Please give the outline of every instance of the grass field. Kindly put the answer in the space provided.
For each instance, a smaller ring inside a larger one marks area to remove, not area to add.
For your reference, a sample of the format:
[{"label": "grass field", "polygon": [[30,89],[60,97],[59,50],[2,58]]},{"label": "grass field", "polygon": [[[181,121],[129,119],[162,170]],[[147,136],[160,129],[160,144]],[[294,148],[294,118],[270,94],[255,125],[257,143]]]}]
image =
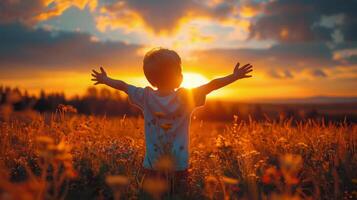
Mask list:
[{"label": "grass field", "polygon": [[[190,199],[352,199],[357,198],[357,126],[353,124],[337,124],[312,121],[296,122],[285,120],[258,122],[252,120],[242,121],[236,115],[229,123],[203,121],[193,118],[190,136],[190,191],[188,195]],[[165,182],[152,182],[156,187],[140,187],[143,173],[141,168],[144,150],[143,118],[110,118],[79,115],[71,112],[70,108],[62,107],[57,113],[42,115],[31,111],[14,114],[3,119],[0,128],[0,199],[141,199],[145,196],[151,196],[155,199],[180,199],[180,196],[175,196],[165,193]]]}]

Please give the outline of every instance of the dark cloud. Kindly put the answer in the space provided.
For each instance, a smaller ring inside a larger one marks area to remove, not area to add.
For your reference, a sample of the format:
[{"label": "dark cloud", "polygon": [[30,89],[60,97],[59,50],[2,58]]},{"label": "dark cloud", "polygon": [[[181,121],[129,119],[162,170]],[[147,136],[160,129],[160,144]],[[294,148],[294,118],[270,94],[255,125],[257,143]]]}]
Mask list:
[{"label": "dark cloud", "polygon": [[334,46],[334,50],[348,49],[352,49],[357,47],[357,41],[353,41],[355,42],[348,42],[340,43]]},{"label": "dark cloud", "polygon": [[41,21],[43,21],[62,14],[66,10],[71,7],[76,7],[82,9],[87,6],[92,11],[96,8],[97,4],[97,0],[72,0],[68,1],[56,0],[50,1],[50,3],[44,0],[0,0],[0,24],[9,23],[20,23],[32,26]]},{"label": "dark cloud", "polygon": [[[0,70],[15,70],[30,69],[34,71],[45,70],[81,70],[100,65],[117,67],[118,66],[132,67],[141,65],[142,59],[137,53],[141,46],[124,44],[125,43],[112,41],[104,42],[98,41],[88,34],[76,32],[72,32],[50,31],[42,29],[34,29],[17,24],[9,24],[5,25],[0,25]],[[307,69],[312,69],[312,75],[322,77],[326,75],[322,69],[327,68],[332,68],[338,65],[345,64],[338,60],[334,60],[332,52],[324,42],[310,42],[308,43],[287,43],[277,44],[267,49],[213,49],[201,51],[195,51],[193,56],[197,57],[197,61],[191,61],[190,66],[206,66],[208,71],[220,73],[219,70],[228,69],[221,66],[230,66],[239,60],[241,64],[249,62],[266,71],[271,77],[280,78],[294,78],[295,72]]]},{"label": "dark cloud", "polygon": [[201,60],[209,60],[210,62],[209,66],[213,66],[218,65],[223,62],[230,63],[235,62],[236,60],[244,62],[259,63],[266,66],[263,68],[297,69],[327,67],[333,67],[341,63],[333,59],[333,56],[331,51],[326,44],[319,42],[310,42],[308,43],[287,43],[277,44],[267,49],[215,49],[197,52],[197,54]]},{"label": "dark cloud", "polygon": [[52,32],[41,29],[33,29],[17,24],[9,24],[5,25],[0,25],[0,70],[32,69],[34,70],[60,70],[67,69],[76,70],[87,69],[97,65],[114,66],[124,66],[131,67],[127,64],[141,64],[139,59],[136,55],[136,51],[141,47],[136,45],[128,45],[121,42],[100,42],[94,39],[88,34],[76,32]]},{"label": "dark cloud", "polygon": [[129,8],[132,9],[140,14],[149,26],[153,28],[154,30],[169,29],[176,27],[179,19],[186,14],[188,8],[194,4],[190,1],[183,0],[183,1],[178,0],[170,1],[165,0],[147,1],[134,0],[130,0],[125,2],[127,3]]},{"label": "dark cloud", "polygon": [[319,69],[316,69],[312,71],[311,74],[315,77],[327,77],[327,75],[323,70]]},{"label": "dark cloud", "polygon": [[18,0],[20,1],[8,0],[1,0],[0,3],[0,23],[6,23],[17,22],[28,23],[28,22],[33,20],[34,17],[42,12],[44,8],[42,1],[38,0],[28,0],[24,1]]},{"label": "dark cloud", "polygon": [[271,69],[273,70],[268,71],[268,73],[267,73],[270,77],[278,79],[289,79],[294,78],[294,77],[291,71],[290,71],[286,69],[282,71],[279,71],[275,69]]},{"label": "dark cloud", "polygon": [[[328,75],[324,72],[330,70],[331,70],[338,66],[346,65],[352,67],[351,63],[343,63],[340,61],[334,59],[332,51],[324,42],[307,42],[305,43],[285,43],[277,44],[267,49],[215,49],[196,51],[193,56],[198,59],[185,64],[193,69],[190,70],[199,70],[201,66],[205,66],[206,71],[220,74],[228,70],[233,68],[234,63],[239,62],[242,64],[249,63],[253,64],[256,70],[262,72],[271,77],[279,79],[291,79],[301,75],[305,76],[304,70],[315,77],[324,77]],[[197,66],[197,68],[191,67],[193,66]]]},{"label": "dark cloud", "polygon": [[357,55],[353,55],[349,57],[348,56],[347,61],[348,63],[357,64]]},{"label": "dark cloud", "polygon": [[[332,39],[331,36],[334,30],[340,30],[343,36],[346,41],[356,41],[357,37],[356,33],[357,29],[357,1],[353,0],[347,0],[343,1],[335,0],[317,0],[313,1],[305,0],[278,0],[274,1],[270,1],[265,3],[262,15],[258,16],[253,24],[250,28],[252,38],[265,39],[274,39],[285,42],[296,42],[318,40],[327,41]],[[330,16],[343,14],[343,22],[340,24],[336,24],[330,27],[321,26],[319,23],[322,17]]]}]

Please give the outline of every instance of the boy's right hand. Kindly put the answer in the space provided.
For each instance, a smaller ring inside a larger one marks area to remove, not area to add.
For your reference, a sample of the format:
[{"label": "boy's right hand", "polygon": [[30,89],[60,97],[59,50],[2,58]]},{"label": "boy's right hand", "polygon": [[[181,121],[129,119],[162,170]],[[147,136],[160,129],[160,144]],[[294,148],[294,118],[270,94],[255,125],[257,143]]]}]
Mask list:
[{"label": "boy's right hand", "polygon": [[108,77],[106,72],[105,71],[101,66],[100,69],[101,73],[100,73],[93,69],[92,72],[92,74],[91,74],[93,78],[90,80],[95,81],[94,85],[101,84],[105,84],[106,81]]},{"label": "boy's right hand", "polygon": [[237,63],[234,70],[233,75],[234,75],[236,79],[249,78],[253,76],[251,75],[248,74],[253,71],[253,66],[249,64],[247,64],[241,67],[238,66],[241,64]]}]

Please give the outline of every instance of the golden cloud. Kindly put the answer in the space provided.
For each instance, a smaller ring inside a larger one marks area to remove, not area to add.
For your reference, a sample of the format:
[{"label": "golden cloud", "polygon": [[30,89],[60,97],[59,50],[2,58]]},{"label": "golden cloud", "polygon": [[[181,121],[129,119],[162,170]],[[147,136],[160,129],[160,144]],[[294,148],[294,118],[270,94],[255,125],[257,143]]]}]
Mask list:
[{"label": "golden cloud", "polygon": [[43,21],[51,18],[56,16],[60,16],[64,11],[73,6],[78,8],[80,9],[84,9],[87,5],[92,12],[97,6],[97,0],[43,0],[43,4],[46,8],[50,5],[52,4],[56,5],[51,9],[48,9],[48,11],[46,11],[36,16],[35,15],[35,20],[38,21]]},{"label": "golden cloud", "polygon": [[232,1],[212,0],[203,2],[189,1],[181,1],[177,0],[169,1],[161,0],[153,2],[150,1],[144,2],[136,0],[130,1],[117,1],[113,3],[105,5],[100,9],[100,15],[96,17],[96,25],[99,31],[103,31],[115,29],[122,29],[129,32],[134,31],[145,31],[146,33],[158,35],[174,35],[180,30],[182,26],[192,21],[199,19],[206,19],[207,21],[218,22],[225,24],[229,23],[233,25],[232,21],[238,21],[233,24],[245,26],[247,24],[237,23],[241,21],[238,16],[234,11],[238,8],[238,3]]},{"label": "golden cloud", "polygon": [[140,15],[140,14],[128,9],[118,10],[117,12],[113,12],[109,9],[105,7],[104,7],[99,10],[102,15],[96,17],[96,26],[98,30],[104,32],[109,29],[110,30],[118,28],[122,28],[127,31],[130,32],[134,30],[143,28],[147,28],[144,21]]},{"label": "golden cloud", "polygon": [[240,16],[247,18],[255,17],[260,11],[259,7],[252,6],[248,5],[244,5],[238,10],[237,8],[237,12],[238,12]]},{"label": "golden cloud", "polygon": [[[143,5],[134,0],[132,1],[118,1],[114,3],[103,6],[100,10],[99,14],[95,16],[96,26],[99,31],[104,32],[114,30],[119,30],[127,34],[135,33],[140,39],[145,46],[137,52],[141,55],[148,49],[159,46],[164,46],[168,48],[173,48],[189,56],[188,51],[212,47],[216,48],[221,47],[232,41],[244,41],[249,35],[250,24],[250,19],[239,17],[239,13],[234,12],[239,9],[238,4],[232,3],[231,4],[226,1],[207,1],[203,2],[187,1],[175,1],[169,3],[162,1],[160,5],[152,6],[148,2]],[[232,31],[229,33],[219,32],[224,29]],[[225,44],[217,40],[219,37]],[[220,27],[213,30],[211,27]]]}]

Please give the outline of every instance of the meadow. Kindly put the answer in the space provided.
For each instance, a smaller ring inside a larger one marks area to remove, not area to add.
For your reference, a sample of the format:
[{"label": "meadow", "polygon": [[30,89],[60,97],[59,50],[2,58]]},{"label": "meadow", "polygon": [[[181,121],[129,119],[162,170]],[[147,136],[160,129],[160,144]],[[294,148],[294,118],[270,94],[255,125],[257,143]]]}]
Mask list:
[{"label": "meadow", "polygon": [[324,122],[324,120],[306,120],[296,121],[291,119],[265,120],[257,121],[251,118],[243,120],[238,116],[232,116],[231,121],[223,122],[205,121],[193,116],[190,137],[190,160],[189,193],[184,197],[167,193],[167,182],[153,179],[150,185],[143,185],[142,160],[145,152],[143,126],[143,118],[121,117],[89,116],[78,114],[73,107],[61,105],[54,113],[40,114],[33,111],[24,111],[12,113],[0,120],[0,199],[133,199],[263,199],[357,199],[357,127],[355,123],[333,122]]}]

